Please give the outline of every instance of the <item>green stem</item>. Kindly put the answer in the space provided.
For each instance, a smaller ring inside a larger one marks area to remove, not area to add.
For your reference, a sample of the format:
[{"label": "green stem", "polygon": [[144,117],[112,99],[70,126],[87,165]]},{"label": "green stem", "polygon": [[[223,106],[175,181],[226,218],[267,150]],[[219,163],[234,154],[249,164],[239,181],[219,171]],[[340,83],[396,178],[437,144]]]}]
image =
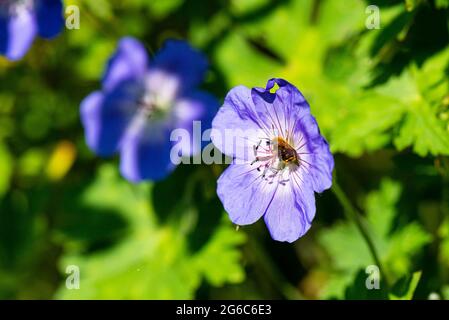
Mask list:
[{"label": "green stem", "polygon": [[385,270],[377,252],[374,243],[371,238],[369,234],[368,230],[364,222],[360,213],[352,204],[349,199],[339,185],[334,177],[333,185],[332,190],[335,195],[339,201],[343,208],[347,218],[353,222],[354,222],[359,231],[366,243],[368,247],[374,261],[379,268],[382,277],[388,289],[389,286],[387,276],[386,278]]}]

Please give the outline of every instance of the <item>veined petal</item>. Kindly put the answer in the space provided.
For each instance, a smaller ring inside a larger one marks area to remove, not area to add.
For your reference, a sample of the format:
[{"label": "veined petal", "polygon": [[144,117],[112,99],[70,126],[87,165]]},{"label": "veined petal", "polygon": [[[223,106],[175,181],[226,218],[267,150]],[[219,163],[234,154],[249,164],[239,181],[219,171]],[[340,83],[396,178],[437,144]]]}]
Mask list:
[{"label": "veined petal", "polygon": [[[311,225],[307,218],[306,207],[304,206],[304,202],[310,202],[311,199],[303,199],[298,197],[296,192],[293,190],[294,186],[290,183],[278,184],[275,194],[266,211],[264,218],[266,224],[273,239],[279,241],[293,242],[306,233]],[[314,197],[312,191],[312,198]]]},{"label": "veined petal", "polygon": [[251,90],[243,86],[239,86],[232,89],[226,97],[223,105],[218,111],[212,123],[212,131],[211,138],[215,146],[224,154],[239,160],[247,161],[251,162],[254,158],[252,147],[258,144],[261,138],[267,136],[266,131],[261,127],[260,122],[254,110],[254,105],[251,98]]},{"label": "veined petal", "polygon": [[110,91],[123,82],[133,80],[135,81],[140,79],[144,76],[148,66],[148,57],[144,47],[139,41],[131,37],[125,37],[120,40],[116,51],[109,61],[103,78],[103,87],[105,91]]},{"label": "veined petal", "polygon": [[[249,94],[245,87],[236,89],[236,99],[222,107],[213,122],[213,142],[225,153],[234,156],[234,163],[220,177],[217,192],[225,208],[235,223],[242,224],[255,222],[262,214],[273,239],[280,241],[293,242],[306,233],[310,227],[316,212],[314,191],[321,192],[330,187],[332,182],[333,158],[326,141],[320,134],[316,121],[310,113],[310,107],[301,93],[292,85],[281,79],[270,79],[265,88],[253,88]],[[231,140],[224,143],[217,138],[228,127],[238,130],[249,126],[260,129],[260,135],[239,135],[240,143]],[[255,157],[251,164],[235,165],[237,158],[235,154],[249,149],[250,145],[241,142],[259,138],[259,144],[253,145]],[[276,83],[278,86],[277,91],[272,90]],[[263,170],[263,174],[255,170]],[[243,150],[236,149],[236,145]]]},{"label": "veined petal", "polygon": [[139,95],[139,88],[132,84],[128,84],[110,93],[102,93],[98,91],[91,94],[85,98],[81,104],[81,120],[85,130],[86,136],[86,143],[94,152],[101,156],[109,156],[115,153],[118,149],[121,140],[137,108],[136,100]]},{"label": "veined petal", "polygon": [[204,55],[190,46],[187,42],[176,40],[168,40],[159,53],[154,57],[154,61],[151,65],[151,69],[156,70],[160,70],[164,72],[172,74],[180,79],[179,84],[180,84],[179,93],[181,94],[187,92],[199,84],[203,80],[207,67],[207,61]]},{"label": "veined petal", "polygon": [[311,181],[310,181],[308,176],[304,172],[300,170],[296,170],[290,174],[290,180],[291,188],[295,196],[296,206],[300,207],[302,212],[305,214],[305,219],[308,224],[311,224],[316,212],[315,196]]},{"label": "veined petal", "polygon": [[307,176],[303,179],[309,179],[314,190],[314,191],[319,193],[331,187],[332,183],[332,173],[334,166],[334,160],[326,140],[321,134],[317,123],[314,117],[309,114],[299,120],[295,127],[294,140],[299,141],[301,147],[298,153],[302,160],[300,168]]},{"label": "veined petal", "polygon": [[0,54],[5,55],[10,60],[18,60],[22,58],[30,48],[36,34],[36,19],[33,13],[29,9],[18,10],[17,14],[7,17],[0,17]]},{"label": "veined petal", "polygon": [[[184,145],[182,148],[184,157],[196,154],[201,151],[202,144],[201,143],[201,135],[205,130],[210,129],[213,116],[218,108],[218,102],[215,97],[205,92],[199,91],[195,91],[181,98],[176,102],[173,108],[173,120],[176,128],[183,129],[187,131],[192,139],[188,141],[181,141]],[[199,121],[201,132],[198,131],[199,137],[194,137],[194,121]]]},{"label": "veined petal", "polygon": [[123,176],[128,180],[132,182],[139,182],[143,180],[159,180],[167,176],[175,167],[170,158],[171,143],[170,138],[170,131],[166,123],[153,121],[149,120],[145,115],[140,114],[135,116],[127,131],[120,149],[120,170]]},{"label": "veined petal", "polygon": [[[310,113],[310,108],[304,97],[298,89],[285,80],[275,78],[268,81],[265,89],[263,88],[256,88],[252,89],[252,97],[255,107],[256,112],[260,119],[269,126],[271,131],[275,131],[275,135],[281,136],[285,138],[289,135],[296,121],[306,115]],[[270,92],[274,87],[275,83],[279,87],[274,93]]]},{"label": "veined petal", "polygon": [[47,38],[51,38],[56,36],[60,32],[64,25],[63,12],[63,5],[61,0],[37,0],[36,5],[36,13],[38,29],[38,32],[41,37]]},{"label": "veined petal", "polygon": [[245,225],[254,223],[265,213],[273,197],[276,186],[276,184],[270,184],[261,177],[261,173],[253,166],[242,164],[231,164],[223,173],[219,178],[217,184],[217,193],[226,211],[229,215],[232,222],[238,225]]}]

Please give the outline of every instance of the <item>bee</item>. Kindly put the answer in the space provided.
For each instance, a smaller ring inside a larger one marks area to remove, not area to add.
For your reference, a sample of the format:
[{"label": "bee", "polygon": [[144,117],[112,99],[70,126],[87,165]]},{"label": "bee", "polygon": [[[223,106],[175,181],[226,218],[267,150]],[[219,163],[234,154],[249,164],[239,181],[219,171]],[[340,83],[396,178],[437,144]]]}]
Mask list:
[{"label": "bee", "polygon": [[278,147],[277,148],[278,157],[281,162],[285,166],[289,164],[293,164],[297,166],[299,166],[300,161],[296,150],[285,140],[281,137],[278,137],[274,139],[274,145]]}]

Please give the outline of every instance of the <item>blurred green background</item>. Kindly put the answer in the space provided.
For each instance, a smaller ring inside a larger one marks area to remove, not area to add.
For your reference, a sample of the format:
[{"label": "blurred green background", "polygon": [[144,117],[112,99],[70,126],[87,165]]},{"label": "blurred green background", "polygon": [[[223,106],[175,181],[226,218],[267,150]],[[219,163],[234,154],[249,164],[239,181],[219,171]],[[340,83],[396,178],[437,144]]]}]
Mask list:
[{"label": "blurred green background", "polygon": [[[0,57],[0,299],[229,299],[280,299],[449,298],[449,0],[277,0],[126,0],[66,0],[65,5],[75,4],[80,7],[81,29],[67,30],[53,41],[37,40],[25,59],[15,64]],[[270,77],[283,77],[297,86],[305,95],[335,156],[338,181],[344,194],[335,188],[317,196],[317,214],[311,229],[303,238],[293,244],[275,242],[270,238],[263,221],[235,230],[215,194],[216,180],[225,166],[182,165],[167,179],[158,183],[130,184],[118,174],[117,158],[100,159],[87,150],[79,117],[79,104],[88,93],[98,88],[104,66],[120,38],[129,34],[141,40],[152,55],[169,38],[185,39],[208,55],[211,67],[203,87],[221,100],[234,85],[263,86]],[[380,290],[367,290],[365,268],[375,262],[350,213],[359,214],[377,251],[385,273]],[[66,268],[71,265],[80,267],[80,290],[66,289]],[[380,29],[368,29],[365,24],[371,13],[366,11],[368,4],[380,7]]]}]

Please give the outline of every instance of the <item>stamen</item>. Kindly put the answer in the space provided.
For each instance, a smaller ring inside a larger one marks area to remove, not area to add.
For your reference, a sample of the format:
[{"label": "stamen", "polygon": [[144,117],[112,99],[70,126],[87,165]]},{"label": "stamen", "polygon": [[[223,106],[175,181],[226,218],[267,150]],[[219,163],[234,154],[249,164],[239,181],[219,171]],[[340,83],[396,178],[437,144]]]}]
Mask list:
[{"label": "stamen", "polygon": [[[265,138],[261,138],[256,145],[253,145],[253,151],[255,158],[250,164],[251,166],[257,163],[261,164],[256,168],[258,172],[262,171],[261,178],[267,180],[271,184],[275,182],[275,178],[278,177],[278,183],[284,185],[290,180],[282,178],[284,170],[295,170],[300,164],[301,160],[299,155],[293,147],[289,143],[289,142],[280,137],[276,136],[274,139]],[[265,147],[262,146],[262,141],[265,141]],[[267,172],[271,172],[270,176]],[[287,131],[285,136],[288,136]]]}]

